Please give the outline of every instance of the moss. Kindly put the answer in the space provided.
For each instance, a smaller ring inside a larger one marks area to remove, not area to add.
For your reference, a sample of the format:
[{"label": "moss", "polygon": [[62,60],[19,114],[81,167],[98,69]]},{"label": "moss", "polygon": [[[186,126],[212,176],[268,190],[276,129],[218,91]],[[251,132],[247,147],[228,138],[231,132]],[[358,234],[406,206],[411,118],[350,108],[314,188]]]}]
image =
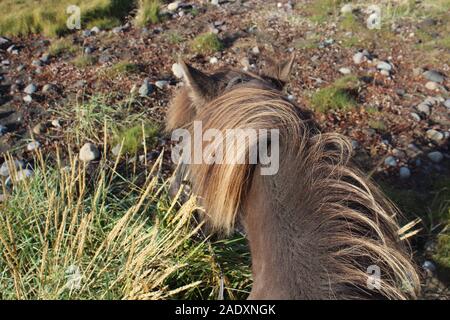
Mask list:
[{"label": "moss", "polygon": [[205,54],[210,54],[214,53],[223,49],[223,45],[218,36],[212,32],[208,32],[197,36],[197,37],[192,40],[190,46],[192,51],[196,53]]},{"label": "moss", "polygon": [[324,88],[320,89],[312,95],[311,100],[312,105],[315,110],[321,112],[326,112],[333,109],[338,110],[344,110],[342,111],[353,109],[357,104],[354,93],[358,86],[359,82],[357,78],[353,76],[346,76],[336,81],[332,84]]}]

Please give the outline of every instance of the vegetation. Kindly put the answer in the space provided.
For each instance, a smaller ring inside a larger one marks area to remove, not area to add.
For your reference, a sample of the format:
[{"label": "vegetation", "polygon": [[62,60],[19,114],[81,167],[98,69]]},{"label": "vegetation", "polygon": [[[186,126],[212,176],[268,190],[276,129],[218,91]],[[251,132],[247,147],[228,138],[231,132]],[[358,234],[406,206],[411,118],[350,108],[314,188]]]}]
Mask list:
[{"label": "vegetation", "polygon": [[92,56],[90,55],[80,54],[72,60],[72,63],[79,68],[83,68],[94,65],[96,61],[96,59]]},{"label": "vegetation", "polygon": [[79,46],[75,45],[69,38],[62,38],[52,41],[52,42],[49,48],[49,54],[53,56],[57,56],[66,53],[74,54],[75,53],[79,50],[81,50]]},{"label": "vegetation", "polygon": [[139,6],[138,11],[135,18],[135,24],[142,27],[150,23],[154,24],[160,22],[160,12],[161,2],[158,0],[139,0]]},{"label": "vegetation", "polygon": [[345,111],[356,107],[357,103],[354,96],[358,86],[358,79],[353,76],[346,76],[337,80],[332,84],[326,87],[320,89],[312,95],[311,100],[312,107],[317,111],[322,112],[326,112],[333,109]]},{"label": "vegetation", "polygon": [[158,133],[160,132],[160,126],[155,123],[150,122],[140,125],[135,125],[131,127],[119,129],[115,130],[114,140],[114,144],[121,146],[121,152],[124,153],[136,154],[138,150],[142,150],[144,143],[151,148],[156,145]]},{"label": "vegetation", "polygon": [[107,77],[113,78],[116,77],[120,75],[124,75],[128,74],[137,73],[139,70],[139,65],[135,63],[133,63],[127,60],[123,60],[116,63],[104,72]]},{"label": "vegetation", "polygon": [[162,157],[160,157],[148,174],[128,174],[117,169],[118,158],[113,164],[103,158],[95,171],[88,173],[84,164],[79,162],[76,156],[69,152],[69,163],[63,166],[58,154],[57,163],[51,166],[39,152],[35,160],[37,165],[31,178],[14,184],[5,201],[1,203],[0,228],[0,299],[164,299],[171,298],[194,299],[216,299],[221,293],[226,298],[245,298],[251,283],[247,248],[243,239],[239,237],[226,241],[213,241],[205,237],[201,229],[202,225],[194,218],[194,213],[198,208],[193,197],[180,207],[176,198],[170,201],[167,192],[167,180],[161,180],[156,173],[160,168]]},{"label": "vegetation", "polygon": [[32,33],[42,33],[48,36],[59,36],[70,32],[67,26],[67,21],[71,14],[66,12],[69,5],[76,5],[80,7],[81,17],[81,27],[86,27],[95,25],[99,26],[108,27],[119,24],[122,19],[129,13],[133,5],[133,1],[101,0],[45,0],[39,1],[39,6],[35,5],[34,0],[24,0],[20,1],[12,0],[2,0],[0,3],[0,12],[2,12],[0,19],[0,34],[13,36],[20,35],[26,35]]},{"label": "vegetation", "polygon": [[191,41],[191,50],[194,52],[202,54],[210,54],[214,53],[223,49],[223,45],[218,36],[212,32],[208,32],[208,33],[201,34],[199,35]]}]

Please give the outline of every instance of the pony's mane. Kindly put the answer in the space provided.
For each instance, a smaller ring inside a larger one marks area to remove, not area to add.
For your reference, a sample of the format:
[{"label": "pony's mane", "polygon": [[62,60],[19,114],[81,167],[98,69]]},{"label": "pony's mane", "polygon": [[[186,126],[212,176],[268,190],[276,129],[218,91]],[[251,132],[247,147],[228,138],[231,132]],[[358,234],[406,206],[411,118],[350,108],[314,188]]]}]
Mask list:
[{"label": "pony's mane", "polygon": [[[420,281],[403,242],[398,237],[397,209],[350,163],[352,148],[346,137],[333,133],[321,134],[310,114],[289,102],[279,91],[243,85],[223,94],[201,108],[194,118],[202,121],[203,129],[214,128],[223,132],[230,128],[278,129],[280,134],[280,170],[276,176],[259,176],[260,181],[267,184],[272,198],[282,206],[286,206],[285,214],[296,214],[300,224],[309,225],[316,238],[314,250],[320,253],[322,267],[327,270],[330,291],[344,298],[375,296],[398,299],[415,298],[418,294]],[[242,210],[257,165],[245,164],[195,164],[188,167],[190,177],[193,181],[193,190],[203,201],[209,220],[214,228],[230,232]],[[367,289],[367,268],[371,265],[377,265],[381,270],[381,288],[373,291]],[[239,148],[239,153],[248,154],[248,148],[255,147],[259,141],[250,141]]]}]

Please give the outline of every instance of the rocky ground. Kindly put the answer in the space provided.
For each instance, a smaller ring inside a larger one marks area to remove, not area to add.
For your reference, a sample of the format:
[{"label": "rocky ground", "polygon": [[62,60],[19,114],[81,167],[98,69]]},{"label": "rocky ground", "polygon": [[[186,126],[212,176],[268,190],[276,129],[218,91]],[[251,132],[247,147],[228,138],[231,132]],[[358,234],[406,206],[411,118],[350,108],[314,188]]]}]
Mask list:
[{"label": "rocky ground", "polygon": [[[112,119],[122,120],[131,114],[138,114],[157,123],[163,123],[167,105],[179,81],[171,70],[179,55],[201,70],[210,71],[223,67],[258,69],[266,56],[280,60],[296,52],[296,67],[286,93],[300,104],[314,109],[313,96],[318,89],[332,86],[336,79],[350,75],[357,77],[358,83],[352,94],[357,103],[352,109],[316,111],[316,115],[325,130],[339,132],[351,138],[355,148],[355,160],[363,170],[374,176],[405,212],[410,221],[418,215],[423,220],[421,230],[414,241],[418,261],[426,275],[425,298],[448,298],[448,270],[435,265],[433,258],[436,235],[443,230],[442,218],[430,217],[431,205],[425,208],[421,202],[434,200],[437,193],[447,189],[436,189],[435,181],[450,180],[450,152],[449,148],[450,124],[449,61],[450,51],[448,47],[431,48],[423,45],[425,32],[428,42],[446,36],[449,24],[448,15],[412,18],[407,16],[392,20],[379,33],[360,29],[359,25],[343,25],[344,14],[351,14],[363,21],[368,14],[363,4],[350,9],[340,7],[320,23],[314,21],[314,14],[308,9],[313,1],[275,1],[250,0],[246,1],[220,1],[219,5],[207,4],[201,1],[183,1],[169,9],[165,7],[166,19],[160,23],[139,29],[129,22],[111,30],[80,30],[65,37],[68,44],[60,50],[54,49],[62,41],[36,35],[19,38],[0,37],[0,153],[8,152],[25,164],[31,161],[37,147],[50,156],[59,147],[69,144],[87,160],[95,160],[102,149],[102,123],[97,121],[91,129],[98,132],[90,136],[77,135],[73,131],[77,107],[92,96],[105,95],[107,103],[115,107],[133,95],[132,101],[127,109],[119,109],[127,114],[112,114]],[[193,52],[189,42],[199,34],[205,32],[216,33],[223,44],[223,50],[202,54]],[[166,144],[162,132],[151,161]],[[369,35],[359,42],[362,31]],[[3,169],[0,173],[7,179],[8,172]],[[33,174],[31,167],[23,175]],[[0,164],[6,159],[0,156]]]}]

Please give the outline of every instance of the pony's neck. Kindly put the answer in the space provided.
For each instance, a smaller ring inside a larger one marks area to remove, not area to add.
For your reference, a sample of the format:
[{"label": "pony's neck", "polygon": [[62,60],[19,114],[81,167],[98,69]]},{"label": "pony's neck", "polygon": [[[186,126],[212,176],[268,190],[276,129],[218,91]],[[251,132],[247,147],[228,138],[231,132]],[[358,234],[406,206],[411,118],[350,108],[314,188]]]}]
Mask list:
[{"label": "pony's neck", "polygon": [[249,241],[252,258],[253,287],[249,299],[307,299],[330,298],[321,295],[325,293],[318,292],[321,270],[314,248],[314,243],[317,239],[311,226],[306,230],[299,225],[298,208],[289,209],[274,201],[276,191],[271,186],[278,181],[275,177],[261,176],[256,169],[244,208],[244,223]]}]

